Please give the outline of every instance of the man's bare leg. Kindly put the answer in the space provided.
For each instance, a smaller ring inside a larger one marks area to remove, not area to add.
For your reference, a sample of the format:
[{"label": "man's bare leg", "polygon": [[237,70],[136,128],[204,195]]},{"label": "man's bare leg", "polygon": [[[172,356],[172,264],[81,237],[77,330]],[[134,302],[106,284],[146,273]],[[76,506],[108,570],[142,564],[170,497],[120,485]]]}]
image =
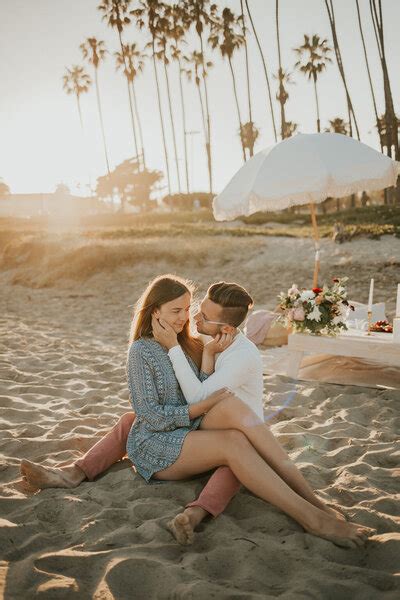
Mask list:
[{"label": "man's bare leg", "polygon": [[183,545],[189,545],[193,543],[195,530],[198,526],[205,518],[210,516],[210,513],[200,506],[192,506],[184,509],[184,511],[175,516],[174,519],[167,524],[168,528],[179,543]]},{"label": "man's bare leg", "polygon": [[195,528],[207,517],[211,516],[215,518],[223,512],[231,500],[239,490],[241,486],[240,482],[228,466],[221,466],[214,472],[196,500],[186,505],[185,509],[176,516],[168,525],[170,530],[179,543],[186,545],[193,543]]},{"label": "man's bare leg", "polygon": [[32,488],[42,489],[49,488],[75,488],[86,479],[91,481],[99,474],[123,458],[126,454],[126,444],[129,432],[135,418],[135,413],[132,411],[121,416],[116,425],[81,458],[74,463],[59,468],[45,467],[25,459],[21,460],[20,468],[22,479]]}]

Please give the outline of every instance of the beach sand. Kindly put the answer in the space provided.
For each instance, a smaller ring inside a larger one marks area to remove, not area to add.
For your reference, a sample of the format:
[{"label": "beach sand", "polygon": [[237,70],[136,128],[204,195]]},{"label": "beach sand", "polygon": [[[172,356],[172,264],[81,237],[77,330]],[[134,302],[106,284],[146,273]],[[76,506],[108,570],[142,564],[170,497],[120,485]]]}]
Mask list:
[{"label": "beach sand", "polygon": [[[312,265],[311,241],[286,238],[246,239],[227,239],[209,240],[198,257],[181,241],[175,241],[169,260],[142,260],[106,265],[109,255],[130,252],[134,244],[151,250],[157,241],[136,241],[127,248],[81,245],[74,239],[61,249],[28,245],[6,256],[1,264],[0,325],[1,462],[0,467],[0,595],[9,600],[39,598],[54,599],[171,599],[248,598],[371,600],[400,597],[400,501],[399,391],[291,380],[275,374],[265,375],[265,415],[270,427],[313,487],[324,499],[336,502],[349,519],[378,530],[363,549],[344,549],[309,534],[279,510],[242,489],[219,519],[203,522],[191,547],[178,546],[165,524],[202,489],[207,477],[187,482],[146,485],[125,459],[93,482],[85,482],[73,490],[51,489],[29,494],[19,485],[19,459],[26,458],[50,466],[66,464],[77,458],[110,429],[120,415],[130,410],[125,374],[126,343],[132,305],[148,279],[161,272],[172,271],[199,281],[201,290],[216,279],[234,279],[249,287],[257,299],[257,307],[274,308],[277,293],[291,284],[307,285]],[[323,276],[351,275],[350,290],[356,300],[366,301],[369,277],[375,275],[376,300],[386,302],[389,316],[394,312],[395,282],[399,281],[400,240],[390,237],[377,242],[366,239],[338,246],[323,240]],[[167,240],[158,241],[159,253],[168,246]]]}]

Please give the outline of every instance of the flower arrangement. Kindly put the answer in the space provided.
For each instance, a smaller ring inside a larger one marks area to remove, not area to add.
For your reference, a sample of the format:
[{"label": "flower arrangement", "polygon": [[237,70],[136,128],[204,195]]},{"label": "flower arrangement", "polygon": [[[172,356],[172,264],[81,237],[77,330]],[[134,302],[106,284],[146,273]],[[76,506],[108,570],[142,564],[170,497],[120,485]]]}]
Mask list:
[{"label": "flower arrangement", "polygon": [[337,335],[341,330],[347,330],[345,320],[348,310],[355,310],[347,301],[347,291],[344,285],[348,278],[334,278],[332,286],[325,285],[321,288],[305,289],[300,290],[294,283],[285,295],[282,291],[279,296],[279,305],[282,313],[278,320],[282,322],[287,328],[291,327],[293,332],[305,332],[315,334]]}]

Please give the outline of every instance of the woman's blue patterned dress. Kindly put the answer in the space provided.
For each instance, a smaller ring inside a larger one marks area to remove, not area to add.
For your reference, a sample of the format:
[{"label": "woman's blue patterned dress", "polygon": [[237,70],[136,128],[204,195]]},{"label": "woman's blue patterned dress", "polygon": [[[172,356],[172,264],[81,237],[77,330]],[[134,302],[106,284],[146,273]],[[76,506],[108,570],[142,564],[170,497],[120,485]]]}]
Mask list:
[{"label": "woman's blue patterned dress", "polygon": [[[189,408],[176,378],[167,350],[152,338],[141,338],[131,344],[128,355],[127,368],[127,376],[131,401],[137,416],[127,439],[127,453],[140,475],[148,482],[153,474],[172,465],[178,458],[186,435],[199,427],[202,417],[191,420],[189,416]],[[187,357],[192,369],[200,379],[207,378],[205,374],[201,374],[193,360]]]}]

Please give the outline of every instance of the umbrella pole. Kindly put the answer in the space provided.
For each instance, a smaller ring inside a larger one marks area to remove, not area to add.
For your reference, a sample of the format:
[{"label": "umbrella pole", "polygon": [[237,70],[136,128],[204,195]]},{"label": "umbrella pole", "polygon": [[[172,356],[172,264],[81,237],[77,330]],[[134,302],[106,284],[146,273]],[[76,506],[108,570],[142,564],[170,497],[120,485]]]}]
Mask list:
[{"label": "umbrella pole", "polygon": [[313,279],[313,288],[318,287],[318,279],[320,264],[320,246],[319,241],[320,239],[316,215],[315,204],[310,202],[311,218],[313,228],[313,232],[315,251],[315,259]]}]

